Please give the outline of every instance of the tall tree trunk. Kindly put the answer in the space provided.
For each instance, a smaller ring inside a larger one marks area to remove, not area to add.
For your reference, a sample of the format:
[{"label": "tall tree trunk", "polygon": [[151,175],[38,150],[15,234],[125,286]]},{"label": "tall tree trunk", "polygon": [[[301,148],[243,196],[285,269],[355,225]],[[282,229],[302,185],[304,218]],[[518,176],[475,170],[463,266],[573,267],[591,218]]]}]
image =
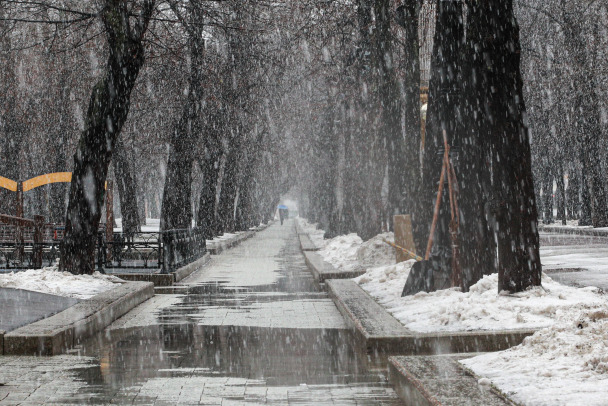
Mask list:
[{"label": "tall tree trunk", "polygon": [[588,186],[588,179],[589,175],[587,171],[587,166],[584,161],[585,160],[583,157],[582,167],[580,173],[580,211],[579,226],[589,226],[593,225],[592,220],[592,209],[590,193],[590,189]]},{"label": "tall tree trunk", "polygon": [[137,187],[123,139],[120,135],[117,140],[113,158],[114,168],[114,174],[119,195],[122,218],[122,228],[125,233],[139,232],[141,228],[140,220],[138,210]]},{"label": "tall tree trunk", "polygon": [[580,215],[580,185],[579,187],[580,180],[576,166],[574,163],[570,163],[568,171],[568,182],[566,191],[567,201],[567,214],[569,220],[579,219]]},{"label": "tall tree trunk", "polygon": [[566,225],[566,198],[564,177],[563,164],[563,157],[560,157],[556,165],[557,166],[556,173],[555,177],[557,186],[556,196],[557,204],[557,218],[561,220],[562,225]]},{"label": "tall tree trunk", "polygon": [[[397,10],[398,23],[404,28],[404,57],[406,64],[404,75],[404,99],[403,108],[405,136],[403,153],[405,166],[402,171],[404,179],[403,200],[402,212],[411,214],[413,223],[418,224],[421,219],[421,211],[428,209],[420,204],[419,193],[421,178],[420,156],[421,134],[420,72],[419,47],[419,14],[420,4],[419,0],[404,0]],[[414,238],[419,254],[424,249],[423,245],[426,241],[426,236],[419,232],[423,228],[414,226],[415,232]]]},{"label": "tall tree trunk", "polygon": [[190,61],[190,70],[188,94],[183,107],[182,114],[171,137],[171,143],[164,188],[161,213],[161,230],[179,229],[190,228],[192,224],[192,172],[195,155],[194,146],[201,132],[201,112],[203,91],[202,82],[203,76],[202,72],[204,52],[203,23],[203,14],[200,6],[191,5],[188,20],[185,27],[188,33],[188,42]]},{"label": "tall tree trunk", "polygon": [[[486,106],[486,90],[482,74],[485,64],[483,54],[479,52],[482,37],[483,21],[468,19],[467,40],[462,56],[462,83],[463,93],[462,98],[464,126],[463,138],[460,144],[461,152],[456,164],[459,189],[460,226],[459,239],[461,250],[460,264],[462,275],[462,287],[465,292],[485,275],[495,272],[495,262],[496,250],[493,233],[489,224],[489,216],[488,203],[491,192],[491,159],[484,120],[484,114]],[[476,11],[477,1],[467,3],[472,16]]]},{"label": "tall tree trunk", "polygon": [[407,181],[407,149],[401,123],[401,103],[398,84],[395,77],[392,45],[391,22],[392,13],[390,8],[391,0],[376,0],[374,4],[374,14],[376,18],[376,27],[374,36],[376,53],[375,60],[377,67],[379,100],[382,114],[382,122],[380,128],[381,133],[385,139],[385,144],[387,148],[388,166],[388,222],[392,230],[393,214],[405,214],[405,196]]},{"label": "tall tree trunk", "polygon": [[539,252],[538,217],[532,176],[529,134],[524,121],[525,110],[520,69],[520,51],[519,28],[513,12],[513,0],[490,2],[474,0],[468,18],[480,27],[476,31],[479,56],[486,62],[479,78],[485,90],[484,117],[490,149],[493,153],[492,170],[494,176],[493,191],[493,209],[495,216],[494,228],[497,236],[499,291],[518,292],[541,284],[541,266]]},{"label": "tall tree trunk", "polygon": [[583,199],[583,205],[588,204],[590,208],[591,224],[595,227],[608,227],[608,199],[606,195],[605,179],[602,167],[602,155],[601,138],[602,132],[601,125],[602,121],[597,92],[597,84],[593,65],[587,47],[587,40],[578,20],[574,20],[573,16],[567,15],[564,19],[564,25],[565,43],[572,57],[576,76],[573,82],[575,87],[574,92],[575,96],[573,110],[577,111],[574,125],[577,139],[581,148],[581,158],[585,180],[582,186],[588,189],[582,196],[590,198],[588,202]]},{"label": "tall tree trunk", "polygon": [[[422,235],[430,235],[434,207],[443,160],[444,140],[445,135],[450,146],[460,146],[463,136],[460,106],[460,79],[461,49],[463,36],[462,13],[462,3],[458,1],[440,1],[437,10],[437,18],[431,67],[431,73],[425,144],[424,148],[423,187],[421,194],[425,208],[420,217],[424,219],[417,227],[423,227]],[[446,272],[452,272],[450,226],[451,219],[447,176],[437,224],[433,237],[433,251],[444,266]]]},{"label": "tall tree trunk", "polygon": [[216,234],[216,197],[220,163],[219,162],[221,155],[218,150],[208,145],[205,150],[204,159],[199,160],[199,166],[203,175],[203,184],[200,196],[199,205],[199,209],[197,221],[197,226],[203,228],[206,239],[212,239]]},{"label": "tall tree trunk", "polygon": [[127,117],[130,105],[130,95],[144,60],[143,38],[154,8],[154,1],[145,1],[135,24],[130,18],[130,11],[125,2],[118,0],[105,0],[101,14],[108,41],[109,53],[105,76],[93,87],[85,122],[85,129],[81,136],[74,159],[74,165],[67,212],[65,234],[60,247],[61,255],[60,266],[62,270],[78,274],[90,274],[94,272],[93,263],[98,226],[103,207],[104,187],[109,165],[116,140]]},{"label": "tall tree trunk", "polygon": [[553,179],[549,172],[549,168],[545,168],[542,180],[543,205],[544,209],[543,224],[549,224],[553,222]]}]

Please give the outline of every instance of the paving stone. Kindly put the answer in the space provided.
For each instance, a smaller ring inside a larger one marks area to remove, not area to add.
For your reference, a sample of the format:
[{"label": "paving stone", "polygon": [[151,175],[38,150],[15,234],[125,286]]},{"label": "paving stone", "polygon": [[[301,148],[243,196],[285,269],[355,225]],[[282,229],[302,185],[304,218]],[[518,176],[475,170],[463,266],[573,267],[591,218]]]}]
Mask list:
[{"label": "paving stone", "polygon": [[[293,219],[282,226],[274,225],[213,258],[210,263],[181,282],[180,295],[160,295],[137,307],[107,328],[105,332],[80,345],[73,354],[42,358],[20,356],[0,357],[0,383],[5,379],[27,393],[31,403],[72,404],[76,403],[161,405],[165,404],[256,405],[294,405],[399,404],[399,398],[388,385],[386,376],[379,370],[369,371],[369,357],[355,348],[355,340],[331,299],[317,287],[304,261],[293,226]],[[0,388],[0,406],[14,402],[6,399],[13,389]]]}]

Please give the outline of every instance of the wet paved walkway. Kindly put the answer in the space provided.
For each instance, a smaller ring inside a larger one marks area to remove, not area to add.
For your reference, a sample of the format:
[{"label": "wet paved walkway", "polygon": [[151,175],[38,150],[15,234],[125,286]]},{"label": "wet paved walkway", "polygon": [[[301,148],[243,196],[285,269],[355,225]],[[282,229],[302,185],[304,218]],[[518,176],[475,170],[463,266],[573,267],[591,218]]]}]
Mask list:
[{"label": "wet paved walkway", "polygon": [[157,295],[112,324],[104,333],[67,355],[48,358],[0,356],[0,405],[79,404],[142,404],[159,405],[182,404],[237,405],[271,404],[276,405],[400,405],[400,401],[386,380],[385,363],[354,350],[353,339],[340,314],[327,294],[316,288],[300,251],[292,220],[283,225],[273,225],[241,245],[213,258],[209,265],[182,282],[190,287],[187,295]]}]

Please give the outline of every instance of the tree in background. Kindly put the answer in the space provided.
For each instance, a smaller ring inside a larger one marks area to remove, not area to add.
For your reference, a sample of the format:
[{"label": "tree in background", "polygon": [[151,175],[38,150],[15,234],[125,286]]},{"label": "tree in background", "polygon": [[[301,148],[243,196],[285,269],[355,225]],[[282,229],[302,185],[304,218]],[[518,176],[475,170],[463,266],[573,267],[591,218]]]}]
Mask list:
[{"label": "tree in background", "polygon": [[90,274],[94,272],[93,264],[98,226],[102,211],[104,195],[104,186],[113,150],[122,127],[127,117],[130,105],[130,96],[140,69],[145,59],[144,52],[143,39],[154,10],[154,1],[143,1],[134,22],[128,3],[118,0],[106,0],[100,13],[107,37],[109,52],[105,75],[93,88],[85,121],[85,129],[81,136],[74,159],[74,164],[66,220],[65,233],[60,248],[61,253],[60,264],[61,269],[76,274]]}]

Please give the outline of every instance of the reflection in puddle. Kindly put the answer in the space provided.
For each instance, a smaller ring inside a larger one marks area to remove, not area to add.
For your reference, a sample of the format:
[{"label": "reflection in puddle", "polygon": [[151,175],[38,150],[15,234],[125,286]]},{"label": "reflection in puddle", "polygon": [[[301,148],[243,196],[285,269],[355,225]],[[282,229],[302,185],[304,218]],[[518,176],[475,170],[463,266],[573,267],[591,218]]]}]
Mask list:
[{"label": "reflection in puddle", "polygon": [[[400,404],[394,392],[386,382],[385,360],[371,358],[358,349],[353,336],[327,294],[317,289],[298,249],[293,229],[273,227],[257,236],[262,240],[266,234],[274,239],[281,237],[285,243],[278,256],[280,278],[274,284],[234,287],[234,280],[227,284],[218,279],[219,271],[213,271],[217,280],[190,285],[186,295],[166,300],[166,305],[157,308],[154,318],[150,317],[151,309],[134,316],[132,321],[119,323],[80,347],[80,354],[98,357],[99,367],[79,371],[79,378],[89,383],[85,390],[91,394],[90,402],[196,403],[203,401],[215,405],[227,400],[249,403],[314,404]],[[226,263],[222,263],[222,256],[217,257],[212,266],[220,266],[247,261],[247,257],[236,249],[226,252]],[[244,243],[246,252],[248,243],[263,247],[262,243],[251,240]]]}]

